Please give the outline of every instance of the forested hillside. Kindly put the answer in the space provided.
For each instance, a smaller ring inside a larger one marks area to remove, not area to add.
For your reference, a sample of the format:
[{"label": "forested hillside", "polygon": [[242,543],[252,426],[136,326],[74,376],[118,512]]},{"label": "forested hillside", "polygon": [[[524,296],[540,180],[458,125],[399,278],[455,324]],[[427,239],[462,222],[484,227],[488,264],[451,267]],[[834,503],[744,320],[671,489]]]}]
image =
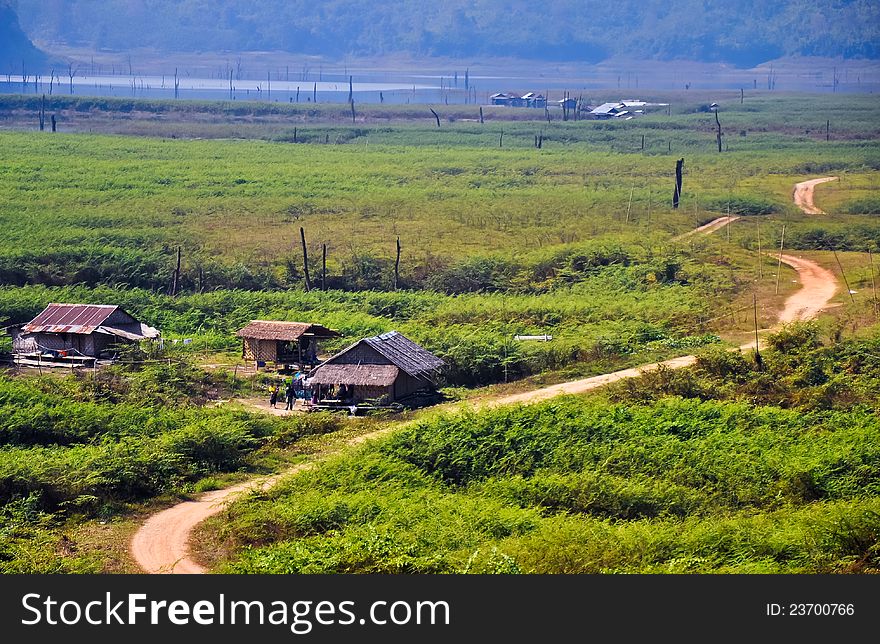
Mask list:
[{"label": "forested hillside", "polygon": [[597,61],[615,55],[647,58],[722,61],[749,66],[781,56],[799,55],[812,56],[878,57],[879,6],[871,0],[785,0],[771,4],[760,0],[624,0],[608,5],[562,0],[547,4],[514,0],[451,0],[436,4],[404,0],[386,4],[360,0],[329,0],[316,3],[303,0],[204,1],[126,0],[19,0],[19,14],[32,39],[99,48],[153,47],[161,50],[221,51],[279,50],[324,56],[405,54],[465,57],[476,56],[510,56],[541,60]]},{"label": "forested hillside", "polygon": [[0,68],[5,70],[12,69],[20,70],[23,63],[26,68],[38,66],[43,63],[45,57],[43,53],[36,49],[21,29],[13,3],[9,0],[0,0]]}]

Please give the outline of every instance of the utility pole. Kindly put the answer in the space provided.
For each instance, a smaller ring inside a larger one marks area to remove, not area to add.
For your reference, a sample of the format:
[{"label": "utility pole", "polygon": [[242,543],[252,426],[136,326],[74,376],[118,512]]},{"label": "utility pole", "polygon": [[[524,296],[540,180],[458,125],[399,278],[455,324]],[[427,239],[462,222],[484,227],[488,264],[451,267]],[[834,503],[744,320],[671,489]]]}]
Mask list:
[{"label": "utility pole", "polygon": [[778,295],[779,289],[779,283],[781,268],[781,261],[784,245],[785,225],[783,224],[781,236],[780,249],[778,260],[775,290],[775,294]]}]

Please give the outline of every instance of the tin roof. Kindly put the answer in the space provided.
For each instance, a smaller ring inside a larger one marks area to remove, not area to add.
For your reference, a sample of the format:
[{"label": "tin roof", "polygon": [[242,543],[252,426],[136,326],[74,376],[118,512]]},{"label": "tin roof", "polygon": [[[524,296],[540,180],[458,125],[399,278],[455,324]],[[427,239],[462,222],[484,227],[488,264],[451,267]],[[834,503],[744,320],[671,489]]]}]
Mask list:
[{"label": "tin roof", "polygon": [[320,338],[329,338],[340,337],[341,334],[318,324],[297,322],[254,320],[235,334],[239,337],[266,340],[294,341],[304,335],[308,335]]},{"label": "tin roof", "polygon": [[159,332],[155,329],[139,322],[116,305],[107,305],[51,303],[32,320],[21,328],[23,333],[62,333],[87,335],[97,332],[120,336],[129,339],[138,339],[158,337]]},{"label": "tin roof", "polygon": [[[366,344],[388,360],[394,366],[407,373],[414,378],[426,379],[445,365],[444,361],[395,330],[383,334],[363,339],[353,344],[315,368],[311,374],[317,374],[332,364],[346,364],[334,362],[362,343]],[[373,369],[388,365],[362,365],[366,368]]]}]

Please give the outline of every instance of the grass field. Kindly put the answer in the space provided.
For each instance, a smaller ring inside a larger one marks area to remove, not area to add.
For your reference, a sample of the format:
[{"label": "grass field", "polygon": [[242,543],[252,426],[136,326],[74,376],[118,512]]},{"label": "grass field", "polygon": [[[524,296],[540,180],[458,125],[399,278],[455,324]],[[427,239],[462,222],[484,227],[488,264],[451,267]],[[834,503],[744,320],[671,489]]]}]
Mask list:
[{"label": "grass field", "polygon": [[773,336],[762,373],[746,358],[719,352],[703,354],[696,367],[678,373],[654,374],[615,387],[609,400],[568,398],[526,407],[435,417],[397,431],[394,435],[290,479],[269,492],[239,502],[203,529],[215,549],[228,559],[221,571],[243,573],[828,573],[877,571],[880,524],[877,402],[880,389],[876,339],[823,346],[818,330],[808,325]]},{"label": "grass field", "polygon": [[[422,419],[391,437],[298,477],[261,498],[243,502],[204,532],[204,542],[217,546],[222,571],[249,572],[852,572],[876,569],[877,515],[877,331],[867,251],[879,249],[877,107],[872,97],[745,94],[701,98],[681,93],[649,97],[673,103],[669,111],[626,122],[546,121],[535,111],[487,109],[485,124],[475,121],[475,107],[439,108],[441,127],[419,106],[358,106],[354,125],[347,107],[52,97],[48,109],[60,115],[60,133],[33,132],[38,98],[0,96],[0,326],[27,321],[52,300],[118,304],[173,339],[194,338],[98,374],[44,378],[22,375],[0,377],[0,572],[131,571],[121,544],[102,550],[100,534],[130,535],[132,517],[177,498],[282,467],[324,436],[373,427],[318,416],[277,420],[217,402],[254,393],[262,382],[234,376],[240,348],[233,332],[253,318],[314,320],[345,333],[328,351],[368,335],[397,328],[443,358],[451,397],[487,394],[483,387],[557,381],[701,351],[701,366],[678,377],[663,372],[592,399],[567,399],[533,407]],[[716,348],[753,330],[752,292],[759,297],[759,326],[771,326],[783,301],[797,286],[793,270],[782,266],[777,294],[774,258],[784,224],[787,248],[842,270],[855,292],[823,327],[824,348],[805,335],[767,355],[767,374],[746,360],[724,361]],[[829,215],[805,216],[790,203],[793,183],[825,174],[842,180],[817,187],[816,201]],[[312,282],[320,285],[321,246],[327,244],[327,290],[305,292],[299,228],[307,235]],[[674,237],[729,210],[742,219],[709,237]],[[670,208],[675,160],[685,158],[682,208]],[[725,152],[715,149],[714,115],[699,108],[712,100],[720,102]],[[182,294],[166,295],[178,245],[183,251]],[[392,288],[396,238],[402,244],[400,290]],[[553,342],[521,344],[513,335],[546,333]],[[199,361],[230,365],[205,372]]]}]

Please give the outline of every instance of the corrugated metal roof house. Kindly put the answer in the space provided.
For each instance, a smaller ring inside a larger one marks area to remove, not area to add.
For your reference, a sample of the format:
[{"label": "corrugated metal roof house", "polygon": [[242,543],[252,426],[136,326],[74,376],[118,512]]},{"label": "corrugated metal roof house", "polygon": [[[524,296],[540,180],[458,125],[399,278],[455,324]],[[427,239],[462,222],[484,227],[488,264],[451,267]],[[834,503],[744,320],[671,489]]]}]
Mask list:
[{"label": "corrugated metal roof house", "polygon": [[67,354],[97,358],[114,344],[158,338],[160,334],[158,330],[139,321],[117,306],[81,304],[51,303],[40,314],[23,326],[11,329],[13,340],[13,353],[21,355],[51,353]]},{"label": "corrugated metal roof house", "polygon": [[386,397],[388,401],[398,401],[421,391],[432,391],[435,387],[437,375],[445,364],[441,359],[395,330],[380,335],[360,340],[313,369],[309,376],[309,385],[320,387],[319,400],[338,396],[343,385],[348,392],[347,397],[353,402]]},{"label": "corrugated metal roof house", "polygon": [[298,322],[254,320],[235,334],[243,339],[243,359],[259,363],[274,362],[303,366],[317,364],[317,340],[341,337],[340,333],[318,324]]}]

